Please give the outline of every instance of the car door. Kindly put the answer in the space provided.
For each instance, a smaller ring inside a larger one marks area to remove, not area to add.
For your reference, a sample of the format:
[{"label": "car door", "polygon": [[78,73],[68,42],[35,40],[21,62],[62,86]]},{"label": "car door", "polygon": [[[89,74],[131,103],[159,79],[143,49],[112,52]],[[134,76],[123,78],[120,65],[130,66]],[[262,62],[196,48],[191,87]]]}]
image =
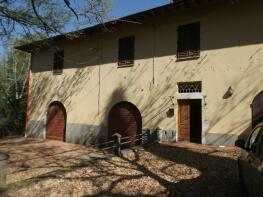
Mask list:
[{"label": "car door", "polygon": [[256,196],[263,196],[263,132],[261,132],[261,138],[260,136],[259,146],[257,154],[257,156],[254,161],[253,164],[257,170],[257,174],[255,174],[256,183],[255,186],[255,192]]},{"label": "car door", "polygon": [[259,180],[258,169],[258,159],[257,157],[260,143],[259,143],[262,137],[262,126],[263,125],[255,127],[255,128],[248,139],[246,146],[246,150],[242,150],[242,156],[240,160],[240,168],[241,166],[240,172],[246,188],[250,196],[258,197],[258,190],[257,188]]}]

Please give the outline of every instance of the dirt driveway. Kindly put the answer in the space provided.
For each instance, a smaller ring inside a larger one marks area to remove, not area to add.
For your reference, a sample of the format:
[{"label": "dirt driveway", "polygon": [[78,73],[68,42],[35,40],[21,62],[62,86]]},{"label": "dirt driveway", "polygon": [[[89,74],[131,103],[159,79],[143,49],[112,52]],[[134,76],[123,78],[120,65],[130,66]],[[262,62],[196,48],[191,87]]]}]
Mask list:
[{"label": "dirt driveway", "polygon": [[39,196],[118,196],[184,196],[188,197],[201,196],[243,196],[239,186],[236,160],[239,154],[239,150],[231,148],[220,148],[203,146],[199,145],[179,144],[174,145],[168,144],[157,144],[143,150],[139,150],[128,158],[119,158],[95,149],[53,141],[47,141],[36,139],[28,139],[19,138],[15,139],[10,139],[0,140],[0,151],[8,153],[10,157],[8,161],[7,176],[8,191],[3,195],[8,196]]}]

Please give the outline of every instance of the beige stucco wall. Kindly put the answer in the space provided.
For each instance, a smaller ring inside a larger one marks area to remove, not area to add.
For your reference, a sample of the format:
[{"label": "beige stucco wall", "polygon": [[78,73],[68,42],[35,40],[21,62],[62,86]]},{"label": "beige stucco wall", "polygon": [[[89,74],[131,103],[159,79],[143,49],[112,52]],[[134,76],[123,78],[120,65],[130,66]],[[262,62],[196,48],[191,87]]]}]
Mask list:
[{"label": "beige stucco wall", "polygon": [[[237,137],[249,128],[251,116],[250,104],[257,93],[263,90],[262,76],[263,72],[263,28],[262,24],[263,12],[263,1],[243,1],[234,5],[230,4],[211,8],[204,8],[196,10],[191,10],[155,20],[155,23],[137,24],[132,24],[120,27],[114,32],[99,33],[91,35],[85,40],[62,43],[59,47],[65,50],[65,68],[62,75],[52,75],[53,49],[47,49],[32,55],[32,93],[30,101],[30,131],[35,132],[41,132],[45,130],[44,124],[48,105],[53,101],[57,100],[63,103],[67,111],[67,132],[74,132],[74,124],[79,133],[92,127],[104,128],[103,132],[106,132],[108,113],[113,105],[121,101],[128,101],[136,105],[142,114],[143,122],[143,128],[154,128],[159,127],[165,130],[178,131],[177,101],[178,97],[177,82],[194,81],[202,81],[202,94],[206,96],[205,101],[208,107],[203,107],[203,143],[222,145],[231,145]],[[176,57],[177,41],[177,25],[190,23],[200,21],[201,25],[201,57],[195,60],[177,61]],[[118,50],[118,38],[131,35],[135,35],[135,66],[126,68],[117,68]],[[234,94],[230,99],[222,99],[229,86],[233,86]],[[165,112],[175,104],[175,116],[168,118]]]}]

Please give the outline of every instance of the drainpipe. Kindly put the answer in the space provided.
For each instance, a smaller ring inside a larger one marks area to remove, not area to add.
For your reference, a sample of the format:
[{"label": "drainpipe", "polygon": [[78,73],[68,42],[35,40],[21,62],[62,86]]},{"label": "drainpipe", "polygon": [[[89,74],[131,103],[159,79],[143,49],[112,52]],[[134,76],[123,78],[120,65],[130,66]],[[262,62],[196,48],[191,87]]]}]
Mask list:
[{"label": "drainpipe", "polygon": [[153,58],[152,69],[153,75],[152,82],[154,86],[155,84],[155,62],[156,48],[156,26],[157,25],[153,24]]}]

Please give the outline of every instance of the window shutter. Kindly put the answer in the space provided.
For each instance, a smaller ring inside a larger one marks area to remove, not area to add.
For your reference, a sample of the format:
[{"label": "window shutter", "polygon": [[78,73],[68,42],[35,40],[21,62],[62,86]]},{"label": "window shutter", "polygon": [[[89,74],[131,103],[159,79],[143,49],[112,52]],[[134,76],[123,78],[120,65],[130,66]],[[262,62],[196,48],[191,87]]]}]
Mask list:
[{"label": "window shutter", "polygon": [[56,74],[62,74],[64,65],[64,51],[58,51],[54,53],[53,66],[53,73]]},{"label": "window shutter", "polygon": [[177,58],[180,59],[186,59],[190,58],[199,57],[200,55],[200,23],[198,22],[196,23],[192,23],[187,25],[183,25],[178,27],[177,48]]},{"label": "window shutter", "polygon": [[119,66],[125,66],[129,65],[129,66],[134,64],[134,59],[135,41],[135,37],[133,36],[129,37],[127,37],[119,39],[119,53],[118,62]]},{"label": "window shutter", "polygon": [[190,50],[196,51],[194,52],[200,51],[200,23],[194,23],[189,31],[190,32],[192,32],[190,36],[190,39],[189,39],[191,43]]}]

